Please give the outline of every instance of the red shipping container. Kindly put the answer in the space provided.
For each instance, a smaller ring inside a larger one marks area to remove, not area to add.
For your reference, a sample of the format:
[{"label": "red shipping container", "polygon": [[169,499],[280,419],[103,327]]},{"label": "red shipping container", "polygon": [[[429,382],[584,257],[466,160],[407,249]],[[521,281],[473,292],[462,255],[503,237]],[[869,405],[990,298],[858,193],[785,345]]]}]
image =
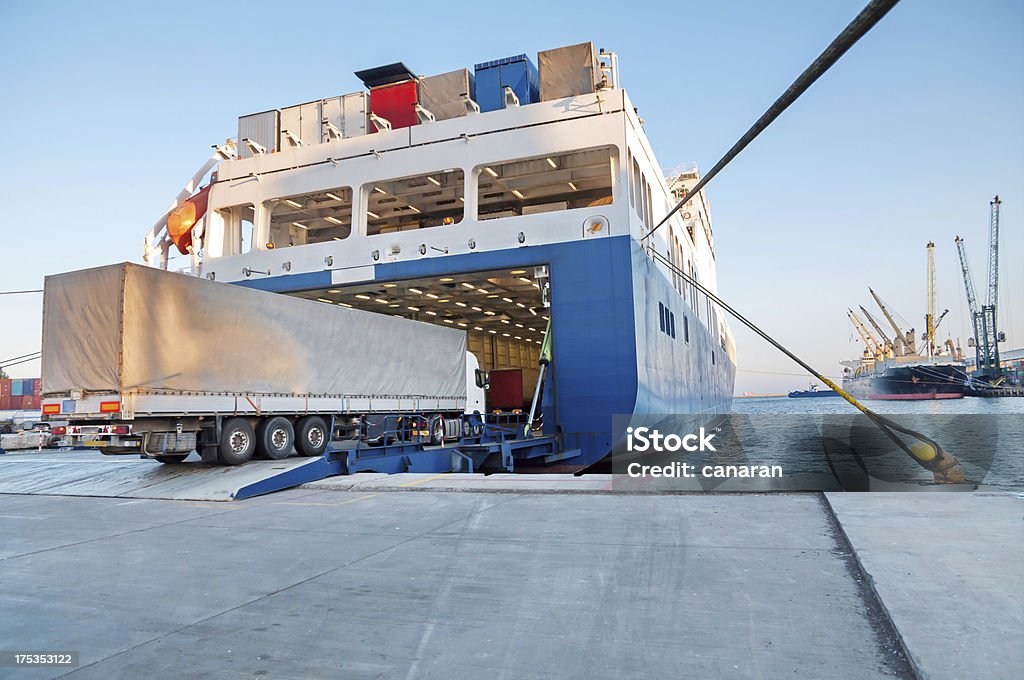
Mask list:
[{"label": "red shipping container", "polygon": [[38,397],[41,393],[41,379],[36,377],[33,381],[33,395]]},{"label": "red shipping container", "polygon": [[10,397],[12,392],[12,388],[11,379],[0,379],[0,397]]},{"label": "red shipping container", "polygon": [[[418,124],[418,117],[414,107],[418,101],[416,81],[408,81],[374,88],[370,92],[370,108],[371,112],[387,120],[395,130]],[[373,131],[378,131],[374,124]]]},{"label": "red shipping container", "polygon": [[11,410],[10,406],[10,396],[0,396],[0,411]]},{"label": "red shipping container", "polygon": [[524,405],[522,380],[523,381],[521,369],[499,369],[489,371],[490,386],[487,396],[488,406],[493,409],[521,409]]}]

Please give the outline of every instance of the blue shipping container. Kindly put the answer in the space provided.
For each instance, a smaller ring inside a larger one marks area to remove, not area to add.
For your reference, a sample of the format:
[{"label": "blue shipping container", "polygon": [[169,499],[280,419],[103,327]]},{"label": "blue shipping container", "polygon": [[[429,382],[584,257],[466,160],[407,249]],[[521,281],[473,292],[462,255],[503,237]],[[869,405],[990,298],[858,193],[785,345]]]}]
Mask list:
[{"label": "blue shipping container", "polygon": [[537,68],[527,55],[523,54],[498,60],[476,64],[475,69],[477,102],[483,112],[505,109],[504,87],[509,86],[516,95],[521,105],[531,104],[539,101],[539,77]]},{"label": "blue shipping container", "polygon": [[12,382],[12,388],[11,392],[12,396],[23,396],[23,380],[19,379],[13,379]]}]

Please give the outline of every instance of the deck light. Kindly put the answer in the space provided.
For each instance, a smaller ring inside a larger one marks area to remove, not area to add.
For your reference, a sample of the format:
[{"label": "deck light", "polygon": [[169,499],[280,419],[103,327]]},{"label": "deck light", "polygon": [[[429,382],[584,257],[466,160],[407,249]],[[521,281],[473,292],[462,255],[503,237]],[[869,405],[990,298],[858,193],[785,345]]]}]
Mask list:
[{"label": "deck light", "polygon": [[431,310],[427,310],[426,313],[427,314],[432,316],[436,316],[437,313],[436,312]]},{"label": "deck light", "polygon": [[545,159],[550,166],[550,167],[554,169],[557,169],[557,163],[551,158],[549,157]]},{"label": "deck light", "polygon": [[488,310],[484,312],[485,315],[490,316],[495,316],[496,313],[490,310]]},{"label": "deck light", "polygon": [[455,279],[448,277],[444,277],[439,279],[440,282],[451,282]]},{"label": "deck light", "polygon": [[464,282],[460,285],[469,289],[475,289],[475,287],[472,283]]},{"label": "deck light", "polygon": [[293,207],[298,209],[302,209],[303,208],[302,204],[290,199],[285,199],[282,201]]},{"label": "deck light", "polygon": [[329,192],[328,191],[325,195],[325,196],[332,199],[336,201],[342,201],[345,199],[343,199],[339,196],[333,193]]},{"label": "deck light", "polygon": [[364,294],[356,294],[355,297],[359,299],[365,300],[369,300],[372,298],[368,295]]},{"label": "deck light", "polygon": [[336,241],[340,241],[344,240],[340,237],[334,236],[336,237],[331,237]]},{"label": "deck light", "polygon": [[381,304],[388,304],[388,300],[384,298],[374,298],[375,301]]},{"label": "deck light", "polygon": [[441,182],[431,176],[427,176],[426,179],[430,182],[436,186],[441,186]]},{"label": "deck light", "polygon": [[467,325],[466,323],[459,322],[457,325],[464,328],[468,326]]},{"label": "deck light", "polygon": [[297,222],[293,222],[292,225],[305,230],[309,230],[307,226]]},{"label": "deck light", "polygon": [[423,295],[423,291],[418,288],[410,288],[409,291],[411,293],[415,293],[418,295]]},{"label": "deck light", "polygon": [[453,319],[446,318],[442,320],[446,323],[451,324],[455,323]]},{"label": "deck light", "polygon": [[385,194],[386,192],[380,188],[379,187],[375,187],[374,186],[373,191],[381,194]]},{"label": "deck light", "polygon": [[510,192],[515,196],[520,199],[524,199],[525,197],[522,192],[516,189],[514,189]]},{"label": "deck light", "polygon": [[517,301],[516,305],[521,308],[526,308],[525,304],[518,302]]},{"label": "deck light", "polygon": [[388,304],[389,308],[396,308],[400,306],[400,305],[396,303]]},{"label": "deck light", "polygon": [[341,290],[337,289],[328,289],[330,290],[325,291],[330,294],[336,294],[341,292]]},{"label": "deck light", "polygon": [[467,307],[467,304],[463,302],[459,301],[458,300],[455,304],[458,306],[463,307]]},{"label": "deck light", "polygon": [[508,333],[503,333],[501,334],[505,337],[510,337],[510,334]]},{"label": "deck light", "polygon": [[417,312],[420,311],[420,308],[412,306],[407,306],[407,309],[411,311]]},{"label": "deck light", "polygon": [[491,167],[485,167],[484,170],[490,175],[494,178],[496,178],[499,176],[497,172],[492,169]]},{"label": "deck light", "polygon": [[526,273],[526,270],[522,269],[516,269],[518,270],[513,270],[509,271],[510,275],[516,276],[521,275]]},{"label": "deck light", "polygon": [[439,297],[438,295],[431,293],[427,293],[426,296],[433,299],[438,299]]},{"label": "deck light", "polygon": [[473,310],[477,312],[479,312],[483,311],[482,308],[475,306],[473,306],[472,309]]},{"label": "deck light", "polygon": [[368,210],[367,213],[368,216],[375,219],[379,219],[379,215],[373,212]]},{"label": "deck light", "polygon": [[536,312],[535,308],[531,307],[530,306],[529,311],[533,316],[537,316],[537,312]]},{"label": "deck light", "polygon": [[324,298],[317,298],[318,300],[319,301],[323,303],[332,304],[333,302],[332,300]]},{"label": "deck light", "polygon": [[408,209],[413,211],[413,212],[418,214],[422,212],[421,211],[415,207],[409,204]]},{"label": "deck light", "polygon": [[473,330],[478,331],[482,331],[483,329],[483,328],[478,326],[473,328],[475,329]]},{"label": "deck light", "polygon": [[572,181],[568,182],[568,186],[574,191],[577,191],[578,189],[577,187]]},{"label": "deck light", "polygon": [[340,225],[342,224],[341,220],[338,219],[332,216],[327,216],[323,218],[326,220],[325,221],[329,222],[336,225]]},{"label": "deck light", "polygon": [[492,334],[496,334],[497,332],[497,331],[493,329],[489,329],[488,332]]},{"label": "deck light", "polygon": [[489,299],[497,298],[500,296],[496,294],[490,294],[486,296]]},{"label": "deck light", "polygon": [[501,322],[505,324],[510,324],[509,320],[505,319],[501,319]]},{"label": "deck light", "polygon": [[386,283],[382,284],[382,287],[387,288],[392,288],[397,286],[397,284],[393,283]]},{"label": "deck light", "polygon": [[523,324],[519,323],[516,323],[515,326],[519,328],[524,328]]},{"label": "deck light", "polygon": [[502,297],[502,300],[508,303],[513,303],[514,301],[513,299],[506,297]]},{"label": "deck light", "polygon": [[339,305],[349,308],[352,308],[352,305],[344,302],[338,302]]},{"label": "deck light", "polygon": [[532,283],[534,282],[530,279],[525,277],[519,277],[519,280],[525,283]]},{"label": "deck light", "polygon": [[438,302],[442,304],[450,302],[450,299],[439,299]]}]

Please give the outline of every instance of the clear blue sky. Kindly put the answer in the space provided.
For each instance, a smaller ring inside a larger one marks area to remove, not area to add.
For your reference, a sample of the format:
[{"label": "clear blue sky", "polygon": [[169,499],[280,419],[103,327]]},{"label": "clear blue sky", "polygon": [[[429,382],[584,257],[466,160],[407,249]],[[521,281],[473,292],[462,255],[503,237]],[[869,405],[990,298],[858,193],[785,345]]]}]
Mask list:
[{"label": "clear blue sky", "polygon": [[[43,275],[141,257],[142,236],[215,143],[233,135],[237,116],[359,89],[354,70],[399,60],[426,75],[509,55],[588,40],[620,54],[622,81],[642,115],[663,167],[694,160],[707,170],[861,8],[862,0],[751,2],[429,3],[70,3],[0,0],[0,79],[4,88],[0,194],[0,290],[40,287]],[[1004,200],[1002,324],[1015,348],[1024,342],[1024,2],[1010,1],[905,0],[710,186],[721,290],[724,297],[825,372],[839,373],[837,362],[857,352],[844,313],[848,306],[867,302],[869,284],[920,330],[925,306],[925,242],[937,243],[939,309],[951,309],[943,327],[966,345],[968,322],[953,237],[966,237],[977,286],[984,289],[989,198],[997,191]],[[735,324],[739,354],[738,391],[778,391],[807,384],[804,378],[751,371],[798,372],[787,360]],[[0,360],[39,349],[41,296],[0,296]],[[38,362],[10,369],[15,377],[38,375]]]}]

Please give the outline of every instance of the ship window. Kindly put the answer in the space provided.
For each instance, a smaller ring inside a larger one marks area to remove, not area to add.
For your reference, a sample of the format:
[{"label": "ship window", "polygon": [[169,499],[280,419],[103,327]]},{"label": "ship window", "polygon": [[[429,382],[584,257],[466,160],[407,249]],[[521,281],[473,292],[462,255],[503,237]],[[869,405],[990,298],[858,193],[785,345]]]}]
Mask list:
[{"label": "ship window", "polygon": [[676,336],[674,318],[674,312],[669,312],[669,334],[674,340]]},{"label": "ship window", "polygon": [[[632,190],[636,200],[640,202],[641,206],[643,205],[642,192],[642,187],[643,179],[636,159],[634,158],[632,162],[633,172],[633,177]],[[642,207],[637,206],[635,200],[632,204],[637,215],[643,218],[643,212]]]},{"label": "ship window", "polygon": [[252,246],[253,231],[255,219],[255,210],[253,204],[241,205],[218,209],[217,214],[223,224],[224,233],[225,255],[244,253],[249,251]]},{"label": "ship window", "polygon": [[628,189],[629,195],[629,199],[631,207],[635,207],[635,200],[634,181],[635,173],[634,169],[635,161],[633,161],[631,152],[627,149]]},{"label": "ship window", "polygon": [[558,211],[610,204],[612,200],[612,146],[595,149],[550,155],[504,163],[491,164],[480,169],[478,177],[478,218],[483,220]]},{"label": "ship window", "polygon": [[462,221],[464,213],[464,171],[460,169],[451,169],[385,181],[379,181],[365,185],[363,190],[366,198],[367,235],[373,235],[456,224]]},{"label": "ship window", "polygon": [[351,233],[352,223],[352,188],[342,187],[275,199],[270,202],[270,220],[267,246],[278,248],[346,239]]},{"label": "ship window", "polygon": [[685,314],[683,317],[683,324],[684,342],[689,343],[688,319],[688,318]]},{"label": "ship window", "polygon": [[666,327],[665,320],[665,308],[663,303],[659,302],[659,317],[660,329],[663,333]]}]

